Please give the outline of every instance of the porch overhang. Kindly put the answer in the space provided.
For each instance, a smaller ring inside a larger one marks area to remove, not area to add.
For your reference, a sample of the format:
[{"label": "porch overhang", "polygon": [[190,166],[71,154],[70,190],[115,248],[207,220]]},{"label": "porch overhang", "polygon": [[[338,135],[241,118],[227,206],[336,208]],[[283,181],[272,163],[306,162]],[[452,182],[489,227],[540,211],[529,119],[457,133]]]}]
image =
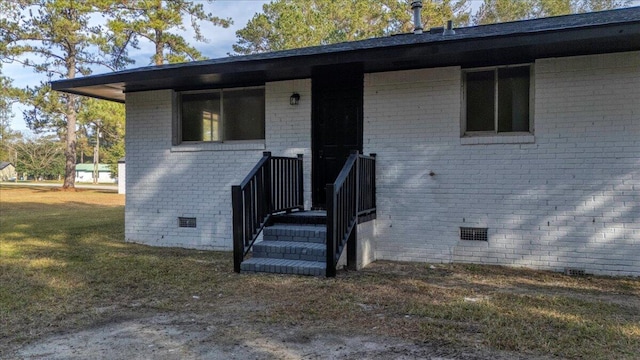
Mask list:
[{"label": "porch overhang", "polygon": [[341,64],[360,63],[365,73],[448,66],[472,67],[476,66],[531,62],[535,59],[640,50],[640,7],[618,10],[455,29],[457,34],[445,36],[441,33],[405,34],[375,39],[252,55],[222,58],[202,61],[140,68],[67,80],[54,81],[50,84],[54,90],[120,102],[126,102],[126,93],[164,89],[185,90],[224,87],[258,85],[272,81],[311,78],[316,68]]}]

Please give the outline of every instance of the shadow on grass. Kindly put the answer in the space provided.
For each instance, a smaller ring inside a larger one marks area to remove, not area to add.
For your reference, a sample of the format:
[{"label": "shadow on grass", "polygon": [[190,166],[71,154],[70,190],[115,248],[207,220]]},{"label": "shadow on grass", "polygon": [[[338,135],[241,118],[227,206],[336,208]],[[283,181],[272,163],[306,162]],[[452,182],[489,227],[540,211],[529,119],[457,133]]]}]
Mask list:
[{"label": "shadow on grass", "polygon": [[334,279],[271,275],[233,274],[231,254],[170,248],[154,248],[124,242],[124,207],[71,201],[61,204],[47,204],[34,201],[13,203],[12,212],[2,212],[0,267],[0,346],[30,341],[52,332],[78,330],[124,316],[142,316],[165,312],[192,312],[224,319],[232,323],[246,322],[266,327],[296,326],[313,329],[337,329],[355,334],[372,332],[379,335],[463,347],[479,346],[528,354],[560,356],[570,358],[633,358],[640,350],[640,307],[632,302],[625,305],[610,299],[626,300],[640,295],[638,279],[596,277],[588,278],[569,278],[554,273],[491,266],[411,264],[380,262],[360,272],[342,272]]},{"label": "shadow on grass", "polygon": [[[136,301],[153,299],[155,306],[171,308],[173,299],[188,298],[195,289],[215,281],[220,273],[231,272],[230,258],[217,253],[171,249],[152,248],[123,242],[124,234],[124,215],[122,206],[104,206],[71,201],[65,204],[47,204],[35,202],[14,203],[11,211],[3,212],[0,233],[0,312],[4,320],[0,324],[0,339],[11,342],[20,341],[24,338],[35,338],[44,333],[86,325],[100,318],[100,308],[116,304],[124,306]],[[42,191],[34,190],[36,195]]]},{"label": "shadow on grass", "polygon": [[[372,304],[386,304],[385,308],[394,308],[399,315],[406,314],[405,322],[416,324],[424,341],[435,338],[447,342],[480,343],[495,349],[560,356],[568,358],[635,358],[640,350],[640,304],[638,300],[640,285],[639,279],[598,277],[571,278],[555,273],[492,266],[444,265],[433,268],[416,264],[380,263],[373,266],[369,276],[378,278],[378,289],[362,289],[371,293],[388,293],[387,299],[372,299]],[[531,283],[542,283],[533,288]],[[386,284],[381,291],[380,283]]]}]

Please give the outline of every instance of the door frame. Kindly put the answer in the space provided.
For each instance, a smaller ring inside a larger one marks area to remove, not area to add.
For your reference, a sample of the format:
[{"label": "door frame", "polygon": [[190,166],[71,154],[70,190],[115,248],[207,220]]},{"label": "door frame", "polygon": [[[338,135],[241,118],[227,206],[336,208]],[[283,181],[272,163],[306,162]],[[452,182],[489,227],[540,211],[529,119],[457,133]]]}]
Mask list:
[{"label": "door frame", "polygon": [[357,129],[357,150],[361,153],[363,149],[363,103],[364,75],[362,63],[353,63],[349,64],[320,67],[314,69],[312,75],[312,101],[311,134],[312,170],[311,175],[312,209],[324,209],[326,204],[319,202],[316,188],[325,188],[319,184],[315,184],[319,181],[317,176],[318,167],[323,165],[323,161],[320,161],[318,151],[323,144],[318,133],[319,127],[319,119],[321,111],[319,99],[322,97],[324,92],[331,92],[337,90],[350,90],[357,94],[358,100],[357,119],[356,123]]}]

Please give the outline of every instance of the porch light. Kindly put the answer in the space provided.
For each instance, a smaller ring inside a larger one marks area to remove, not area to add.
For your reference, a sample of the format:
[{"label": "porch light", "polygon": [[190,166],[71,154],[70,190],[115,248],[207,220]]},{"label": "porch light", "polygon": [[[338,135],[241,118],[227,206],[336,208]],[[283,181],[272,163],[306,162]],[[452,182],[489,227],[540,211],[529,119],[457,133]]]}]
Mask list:
[{"label": "porch light", "polygon": [[299,104],[300,96],[298,93],[293,93],[290,97],[290,105],[294,106]]}]

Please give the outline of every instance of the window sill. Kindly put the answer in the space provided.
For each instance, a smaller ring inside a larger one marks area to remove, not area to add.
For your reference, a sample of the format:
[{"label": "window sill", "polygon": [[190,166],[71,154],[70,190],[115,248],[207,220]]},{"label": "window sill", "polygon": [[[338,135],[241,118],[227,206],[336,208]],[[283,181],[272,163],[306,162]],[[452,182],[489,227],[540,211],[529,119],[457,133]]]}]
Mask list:
[{"label": "window sill", "polygon": [[512,133],[508,134],[466,134],[460,138],[461,145],[473,145],[496,144],[530,144],[535,143],[535,136],[530,133]]},{"label": "window sill", "polygon": [[233,151],[256,150],[263,150],[266,148],[264,140],[253,140],[251,141],[231,141],[222,143],[220,142],[193,142],[183,143],[179,145],[173,145],[171,148],[171,152],[191,152],[214,151]]}]

